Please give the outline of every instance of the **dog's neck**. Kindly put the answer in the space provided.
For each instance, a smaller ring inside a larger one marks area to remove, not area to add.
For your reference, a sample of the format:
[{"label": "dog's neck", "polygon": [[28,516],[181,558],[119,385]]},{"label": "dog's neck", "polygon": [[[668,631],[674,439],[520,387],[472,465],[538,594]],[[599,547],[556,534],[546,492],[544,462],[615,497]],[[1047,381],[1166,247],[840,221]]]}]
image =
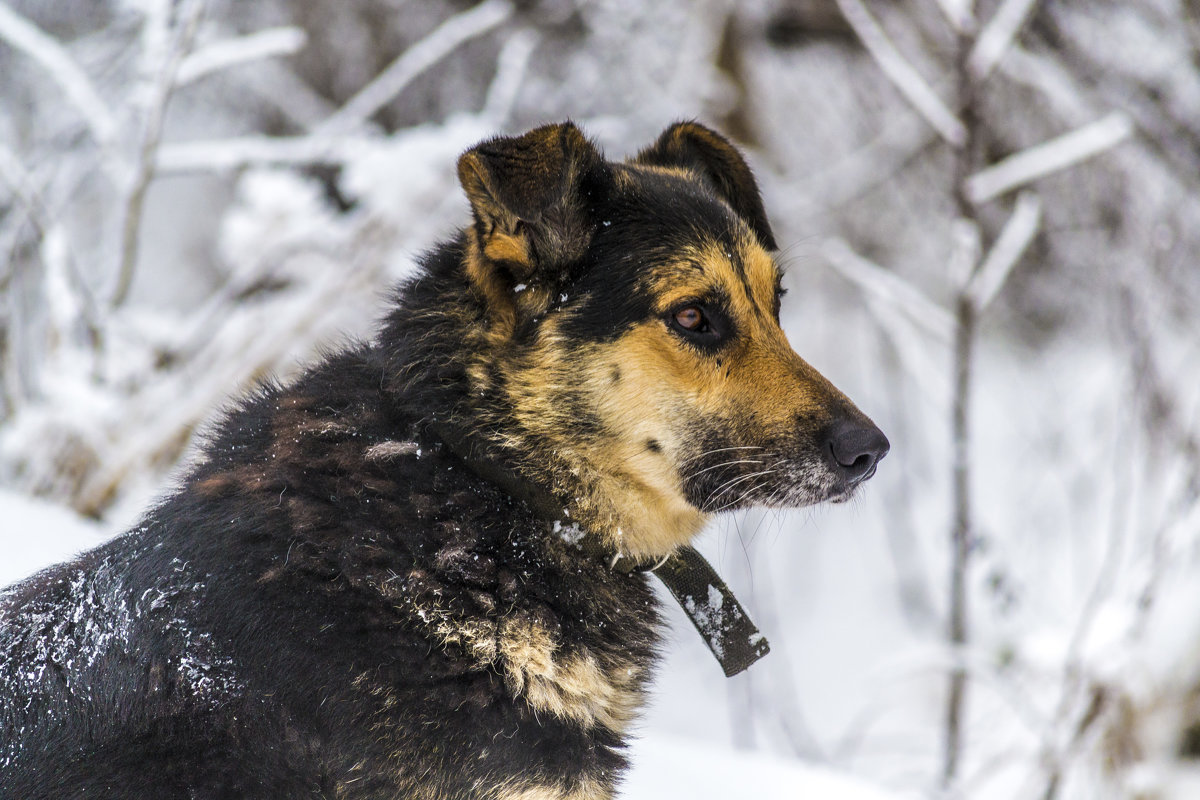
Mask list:
[{"label": "dog's neck", "polygon": [[680,547],[655,562],[643,561],[627,556],[610,542],[595,536],[557,498],[513,472],[451,426],[432,423],[429,430],[480,477],[501,487],[511,496],[524,502],[548,524],[548,535],[556,535],[579,550],[582,557],[601,560],[618,579],[636,572],[655,572],[698,631],[727,676],[740,673],[769,652],[769,644],[750,619],[737,599],[706,560],[691,546]]}]

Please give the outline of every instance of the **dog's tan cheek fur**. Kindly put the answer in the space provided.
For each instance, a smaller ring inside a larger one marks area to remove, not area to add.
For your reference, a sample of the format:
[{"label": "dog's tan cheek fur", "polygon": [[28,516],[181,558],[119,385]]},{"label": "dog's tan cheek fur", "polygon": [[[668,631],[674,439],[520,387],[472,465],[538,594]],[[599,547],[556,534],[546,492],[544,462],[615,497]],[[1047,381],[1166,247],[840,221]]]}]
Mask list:
[{"label": "dog's tan cheek fur", "polygon": [[[682,353],[660,320],[652,320],[640,324],[614,342],[599,348],[587,381],[595,388],[597,409],[613,441],[596,457],[608,479],[606,490],[619,508],[629,509],[627,525],[622,528],[621,546],[638,557],[655,557],[688,542],[704,525],[708,518],[686,500],[682,489],[679,459],[689,428],[699,424],[695,411],[696,389],[711,379],[711,368],[686,353]],[[620,378],[615,382],[608,376],[618,369]]]}]

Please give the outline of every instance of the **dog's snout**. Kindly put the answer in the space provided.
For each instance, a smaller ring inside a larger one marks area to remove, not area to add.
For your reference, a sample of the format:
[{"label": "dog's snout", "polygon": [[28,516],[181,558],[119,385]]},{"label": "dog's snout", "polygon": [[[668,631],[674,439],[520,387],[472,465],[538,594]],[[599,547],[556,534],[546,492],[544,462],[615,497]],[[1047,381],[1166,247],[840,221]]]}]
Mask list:
[{"label": "dog's snout", "polygon": [[879,461],[889,452],[890,444],[886,436],[875,426],[868,421],[857,421],[844,419],[835,423],[828,428],[825,435],[825,446],[830,455],[837,471],[850,483],[856,483],[870,477]]}]

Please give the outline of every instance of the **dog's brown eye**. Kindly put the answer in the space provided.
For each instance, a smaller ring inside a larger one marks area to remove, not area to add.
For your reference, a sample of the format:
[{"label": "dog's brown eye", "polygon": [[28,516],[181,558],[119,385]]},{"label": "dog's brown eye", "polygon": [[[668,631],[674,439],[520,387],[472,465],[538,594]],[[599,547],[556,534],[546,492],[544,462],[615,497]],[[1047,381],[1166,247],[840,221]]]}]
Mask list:
[{"label": "dog's brown eye", "polygon": [[696,331],[700,329],[704,322],[704,316],[700,309],[694,306],[689,306],[678,311],[674,314],[676,323],[682,328],[689,331]]},{"label": "dog's brown eye", "polygon": [[732,328],[720,305],[692,301],[667,312],[664,319],[669,328],[691,345],[706,348],[719,346],[731,332]]}]

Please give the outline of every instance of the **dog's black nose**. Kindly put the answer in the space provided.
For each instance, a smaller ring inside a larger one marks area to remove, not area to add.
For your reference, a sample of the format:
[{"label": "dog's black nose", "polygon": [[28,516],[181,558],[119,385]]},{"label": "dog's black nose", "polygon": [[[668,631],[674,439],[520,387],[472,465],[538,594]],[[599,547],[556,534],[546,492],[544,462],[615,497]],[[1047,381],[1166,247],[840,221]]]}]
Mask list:
[{"label": "dog's black nose", "polygon": [[886,436],[876,427],[868,421],[862,422],[843,419],[830,426],[826,432],[826,448],[831,455],[836,468],[849,483],[856,483],[870,477],[878,461],[889,452],[890,444]]}]

